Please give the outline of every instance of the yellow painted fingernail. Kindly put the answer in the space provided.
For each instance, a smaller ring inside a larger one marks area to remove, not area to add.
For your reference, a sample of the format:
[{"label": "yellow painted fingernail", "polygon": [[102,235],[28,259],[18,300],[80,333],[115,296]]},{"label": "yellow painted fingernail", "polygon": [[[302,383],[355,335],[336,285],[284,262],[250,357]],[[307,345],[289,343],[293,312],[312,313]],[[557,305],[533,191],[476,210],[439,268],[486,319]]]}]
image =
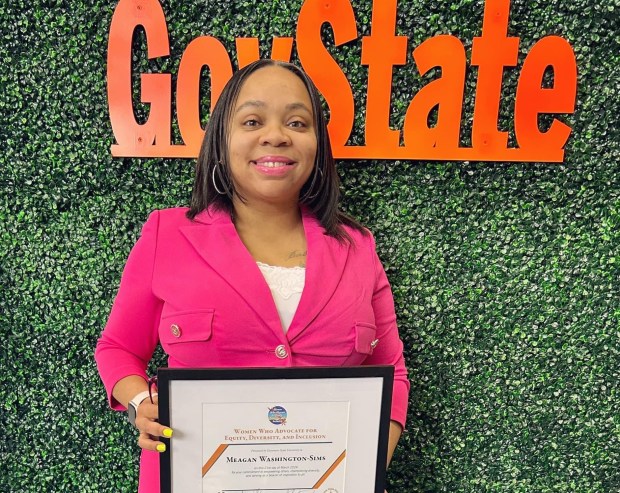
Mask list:
[{"label": "yellow painted fingernail", "polygon": [[165,428],[163,431],[163,436],[167,438],[171,438],[173,435],[173,430],[169,428]]},{"label": "yellow painted fingernail", "polygon": [[166,451],[166,445],[164,444],[158,444],[156,448],[158,452],[162,453]]}]

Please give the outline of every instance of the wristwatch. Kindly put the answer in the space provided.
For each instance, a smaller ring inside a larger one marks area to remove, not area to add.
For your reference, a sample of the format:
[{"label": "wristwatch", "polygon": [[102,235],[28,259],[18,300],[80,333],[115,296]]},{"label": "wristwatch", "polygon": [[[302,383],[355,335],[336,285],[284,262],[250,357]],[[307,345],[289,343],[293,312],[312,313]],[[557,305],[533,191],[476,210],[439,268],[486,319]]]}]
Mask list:
[{"label": "wristwatch", "polygon": [[[138,407],[145,399],[149,397],[149,391],[148,390],[139,393],[131,399],[128,405],[127,409],[128,419],[131,425],[135,426],[135,422],[137,415],[137,411]],[[153,396],[158,394],[154,393],[150,395]]]}]

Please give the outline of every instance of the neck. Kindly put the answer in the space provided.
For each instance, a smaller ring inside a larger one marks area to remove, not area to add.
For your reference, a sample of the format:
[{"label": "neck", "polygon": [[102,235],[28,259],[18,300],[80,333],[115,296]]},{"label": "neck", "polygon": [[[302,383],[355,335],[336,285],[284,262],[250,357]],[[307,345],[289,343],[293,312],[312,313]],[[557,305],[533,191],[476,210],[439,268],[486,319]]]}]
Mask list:
[{"label": "neck", "polygon": [[287,267],[304,266],[307,252],[307,245],[301,215],[298,204],[292,204],[287,207],[275,206],[263,203],[259,205],[253,204],[236,204],[234,208],[234,222],[236,230],[241,240],[254,260],[271,265]]},{"label": "neck", "polygon": [[252,204],[235,201],[233,205],[234,213],[234,223],[238,231],[251,231],[255,233],[266,234],[271,234],[275,231],[289,231],[298,227],[301,223],[301,212],[297,204],[287,206],[271,204]]}]

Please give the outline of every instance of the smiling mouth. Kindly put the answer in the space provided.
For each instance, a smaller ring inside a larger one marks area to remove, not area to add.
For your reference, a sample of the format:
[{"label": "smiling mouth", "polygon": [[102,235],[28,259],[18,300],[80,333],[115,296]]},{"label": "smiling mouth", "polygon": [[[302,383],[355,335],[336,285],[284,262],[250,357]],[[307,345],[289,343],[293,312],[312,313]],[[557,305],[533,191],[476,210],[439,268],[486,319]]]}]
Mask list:
[{"label": "smiling mouth", "polygon": [[265,167],[270,168],[275,168],[279,167],[290,166],[294,164],[294,162],[271,161],[268,161],[260,162],[252,161],[253,164],[257,166]]}]

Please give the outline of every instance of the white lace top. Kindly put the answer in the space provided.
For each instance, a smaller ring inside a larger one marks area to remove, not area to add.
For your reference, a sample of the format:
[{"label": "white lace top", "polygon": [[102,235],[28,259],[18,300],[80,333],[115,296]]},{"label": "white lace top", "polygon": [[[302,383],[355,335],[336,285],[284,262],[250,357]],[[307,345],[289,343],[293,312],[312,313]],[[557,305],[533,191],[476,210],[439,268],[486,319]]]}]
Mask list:
[{"label": "white lace top", "polygon": [[270,289],[278,312],[284,332],[287,332],[299,303],[305,282],[305,267],[289,267],[273,266],[260,262],[256,262],[263,275]]}]

